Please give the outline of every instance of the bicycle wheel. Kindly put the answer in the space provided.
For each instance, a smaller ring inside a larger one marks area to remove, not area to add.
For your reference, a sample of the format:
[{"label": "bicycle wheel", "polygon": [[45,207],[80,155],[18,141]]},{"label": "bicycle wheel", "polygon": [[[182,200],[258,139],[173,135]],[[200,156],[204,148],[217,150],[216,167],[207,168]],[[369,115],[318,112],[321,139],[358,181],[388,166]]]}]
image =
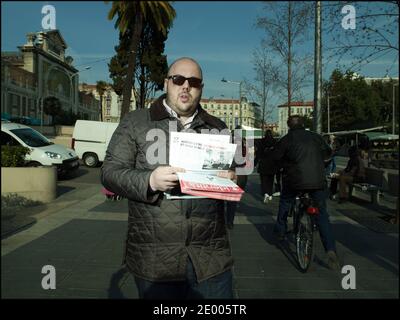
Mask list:
[{"label": "bicycle wheel", "polygon": [[297,223],[296,234],[295,233],[296,245],[296,251],[298,263],[300,268],[303,272],[307,272],[309,268],[314,256],[314,252],[313,247],[315,240],[315,234],[314,234],[312,218],[307,214],[301,214]]}]

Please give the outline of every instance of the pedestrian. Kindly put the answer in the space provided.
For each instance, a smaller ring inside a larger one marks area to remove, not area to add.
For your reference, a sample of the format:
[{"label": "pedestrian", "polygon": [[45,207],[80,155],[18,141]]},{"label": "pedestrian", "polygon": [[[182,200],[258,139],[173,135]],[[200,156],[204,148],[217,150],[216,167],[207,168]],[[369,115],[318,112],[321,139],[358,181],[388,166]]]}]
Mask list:
[{"label": "pedestrian", "polygon": [[266,130],[264,137],[259,144],[257,153],[258,161],[258,172],[260,176],[261,188],[261,193],[263,197],[263,202],[266,203],[272,200],[274,182],[275,176],[278,170],[278,167],[273,158],[273,153],[276,142],[272,134],[271,130]]},{"label": "pedestrian", "polygon": [[[230,244],[224,219],[224,201],[207,198],[167,200],[163,191],[170,191],[179,184],[176,173],[185,170],[169,166],[167,160],[163,163],[158,163],[149,157],[148,153],[154,154],[154,139],[146,139],[146,135],[152,129],[165,135],[166,145],[159,149],[159,153],[169,151],[169,132],[175,127],[179,131],[194,130],[199,133],[202,129],[217,130],[227,129],[225,123],[207,113],[199,104],[202,95],[203,81],[202,70],[198,63],[191,58],[184,57],[173,62],[169,68],[164,84],[164,93],[147,109],[140,109],[129,113],[124,117],[115,131],[109,144],[101,171],[101,179],[104,186],[111,191],[128,199],[129,206],[128,229],[125,246],[124,263],[134,277],[140,298],[151,299],[190,299],[213,298],[233,298],[232,271],[233,261]],[[225,177],[235,179],[234,171],[229,171]]]},{"label": "pedestrian", "polygon": [[332,177],[336,170],[336,158],[339,148],[339,144],[335,136],[333,135],[328,135],[330,136],[325,136],[327,140],[326,142],[327,142],[330,147],[332,151],[332,154],[326,166],[326,175]]},{"label": "pedestrian", "polygon": [[[241,146],[241,150],[236,150],[241,152],[241,158],[245,160],[243,164],[236,163],[238,168],[243,168],[248,169],[253,166],[250,156],[250,151],[245,138],[242,138]],[[235,213],[237,209],[239,203],[236,201],[226,201],[226,221],[228,229],[233,229],[234,223]],[[236,183],[241,189],[245,190],[247,184],[248,178],[248,174],[241,174],[237,173],[237,181]]]},{"label": "pedestrian", "polygon": [[331,154],[331,150],[329,146],[320,135],[311,131],[305,130],[303,117],[297,115],[289,116],[287,123],[289,128],[288,134],[281,138],[275,147],[274,154],[275,161],[282,163],[283,169],[282,188],[277,219],[274,230],[280,240],[283,240],[287,231],[287,219],[290,208],[295,202],[296,197],[300,191],[306,191],[317,205],[319,209],[319,214],[317,220],[320,236],[325,250],[328,256],[328,264],[331,269],[339,270],[340,266],[336,251],[335,241],[333,235],[326,204],[327,190],[327,186],[325,172],[325,160],[329,158]]},{"label": "pedestrian", "polygon": [[339,185],[339,198],[338,203],[343,203],[347,201],[349,197],[348,188],[349,184],[354,183],[360,183],[365,182],[366,175],[364,159],[362,159],[361,154],[365,152],[363,152],[355,146],[351,146],[348,151],[349,160],[345,169],[340,171],[333,176],[331,180],[330,191],[330,197],[333,201],[336,197],[338,183]]}]

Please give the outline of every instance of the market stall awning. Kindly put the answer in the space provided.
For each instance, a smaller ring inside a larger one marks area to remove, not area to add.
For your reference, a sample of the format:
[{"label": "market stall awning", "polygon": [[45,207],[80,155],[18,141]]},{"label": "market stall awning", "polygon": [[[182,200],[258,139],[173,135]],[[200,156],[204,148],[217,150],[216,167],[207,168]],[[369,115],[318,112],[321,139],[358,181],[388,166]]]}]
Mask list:
[{"label": "market stall awning", "polygon": [[399,139],[399,135],[393,134],[388,134],[381,132],[365,132],[364,134],[367,136],[370,141],[383,140],[397,140]]}]

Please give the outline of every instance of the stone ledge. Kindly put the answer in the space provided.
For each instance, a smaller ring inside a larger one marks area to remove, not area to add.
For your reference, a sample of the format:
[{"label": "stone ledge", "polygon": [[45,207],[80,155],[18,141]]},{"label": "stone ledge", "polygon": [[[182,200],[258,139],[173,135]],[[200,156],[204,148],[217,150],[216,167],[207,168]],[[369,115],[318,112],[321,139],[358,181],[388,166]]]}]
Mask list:
[{"label": "stone ledge", "polygon": [[57,193],[57,174],[56,167],[52,166],[45,166],[41,167],[1,167],[1,183],[2,187],[1,194],[4,196],[11,194],[16,194],[31,200],[46,203],[53,201],[56,197]]}]

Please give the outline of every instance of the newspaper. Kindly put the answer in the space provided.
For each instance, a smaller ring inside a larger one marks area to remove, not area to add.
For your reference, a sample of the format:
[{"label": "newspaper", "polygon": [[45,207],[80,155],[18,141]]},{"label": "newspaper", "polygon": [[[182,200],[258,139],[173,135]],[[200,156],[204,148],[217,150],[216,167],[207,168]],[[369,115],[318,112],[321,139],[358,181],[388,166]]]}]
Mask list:
[{"label": "newspaper", "polygon": [[240,201],[242,195],[244,191],[232,181],[229,179],[211,175],[206,175],[188,172],[183,173],[179,172],[178,175],[181,189],[182,193],[187,194],[194,196],[205,196],[216,199],[231,201]]},{"label": "newspaper", "polygon": [[[232,164],[236,151],[237,145],[230,143],[230,135],[205,134],[201,134],[182,132],[170,132],[169,166],[185,168],[187,175],[182,176],[178,174],[180,178],[184,177],[186,183],[193,181],[202,181],[203,178],[207,179],[211,176],[216,178],[218,172],[225,171],[229,169]],[[171,192],[165,192],[166,199],[181,199],[204,198],[208,197],[208,190],[201,190],[204,195],[200,194],[196,195],[182,194],[180,190],[175,189]],[[234,184],[231,180],[219,177],[217,181],[223,184],[227,183],[231,186],[230,182]],[[182,188],[182,181],[180,181],[181,185]]]},{"label": "newspaper", "polygon": [[232,164],[237,145],[230,143],[230,135],[203,134],[199,134],[183,132],[171,132],[170,140],[169,163],[172,166],[184,168],[188,171],[192,171],[203,175],[203,173],[216,175],[220,170],[228,170]]}]

